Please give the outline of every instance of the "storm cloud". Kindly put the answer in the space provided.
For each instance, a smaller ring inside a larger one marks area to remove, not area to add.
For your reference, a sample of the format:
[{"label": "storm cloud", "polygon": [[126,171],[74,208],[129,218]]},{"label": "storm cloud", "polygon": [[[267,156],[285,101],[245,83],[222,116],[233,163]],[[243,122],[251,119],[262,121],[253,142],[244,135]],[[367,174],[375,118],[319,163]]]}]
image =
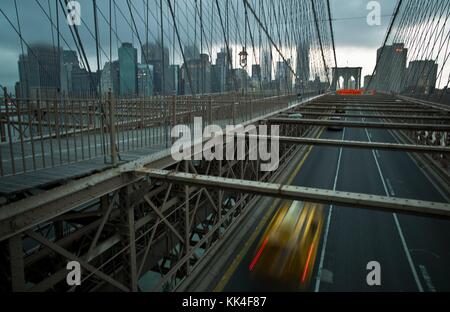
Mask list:
[{"label": "storm cloud", "polygon": [[[331,0],[331,6],[338,62],[338,66],[362,66],[364,75],[371,72],[375,63],[376,49],[381,45],[392,13],[396,4],[396,0],[381,0],[381,26],[369,26],[366,21],[368,0]],[[50,24],[49,16],[56,25],[56,7],[58,4],[60,31],[63,38],[60,43],[64,49],[75,49],[75,45],[58,1],[52,0],[16,0],[22,36],[27,43],[56,43],[57,36],[55,27]],[[19,29],[14,0],[2,0],[1,8],[13,24],[15,29],[11,26],[6,18],[0,14],[0,83],[11,90],[18,79],[18,57],[21,52],[21,42],[17,33]],[[116,0],[117,9],[112,11],[113,21],[118,21],[113,26],[113,44],[112,53],[113,59],[117,57],[116,29],[117,36],[121,42],[132,42],[136,47],[140,44],[131,29],[132,25],[129,16],[129,10],[125,0]],[[80,35],[82,40],[92,68],[96,70],[95,43],[92,32],[94,28],[92,0],[80,0],[83,24],[80,28]],[[104,64],[109,59],[109,26],[106,22],[109,18],[109,0],[97,0],[99,11],[98,15],[101,52],[101,63]],[[175,7],[180,18],[178,27],[181,36],[185,38],[194,34],[191,18],[194,14],[193,0],[178,0]],[[151,0],[149,4],[149,41],[156,41],[159,37],[159,1]],[[142,29],[146,13],[145,1],[132,0],[132,9],[138,28]],[[167,9],[162,12],[166,31],[165,41],[173,44],[173,36],[168,22],[171,18]],[[215,33],[214,38],[219,38],[220,33]],[[47,17],[43,11],[47,11]],[[211,16],[205,15],[206,19]],[[238,11],[238,15],[243,13]]]}]

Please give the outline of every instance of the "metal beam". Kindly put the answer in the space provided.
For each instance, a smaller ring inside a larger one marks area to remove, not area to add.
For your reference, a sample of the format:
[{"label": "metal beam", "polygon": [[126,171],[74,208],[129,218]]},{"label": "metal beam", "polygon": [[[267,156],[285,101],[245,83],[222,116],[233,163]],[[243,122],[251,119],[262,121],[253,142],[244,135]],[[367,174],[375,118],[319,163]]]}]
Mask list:
[{"label": "metal beam", "polygon": [[121,174],[120,170],[115,169],[103,173],[72,182],[44,193],[5,206],[0,209],[0,241],[61,215],[73,209],[120,188],[124,186],[139,181],[136,177]]},{"label": "metal beam", "polygon": [[[343,147],[366,149],[388,150],[397,151],[414,152],[429,153],[433,152],[440,153],[450,153],[450,147],[420,145],[404,144],[373,142],[350,141],[346,141],[326,139],[295,137],[279,136],[278,138],[280,142],[285,143],[328,146]],[[269,136],[247,134],[245,135],[236,135],[239,136],[249,138],[262,138],[268,140],[273,139]]]},{"label": "metal beam", "polygon": [[350,207],[367,208],[377,210],[383,210],[391,212],[410,213],[433,216],[439,216],[450,217],[450,204],[408,199],[389,197],[356,193],[335,191],[330,190],[261,182],[200,175],[154,169],[141,168],[134,171],[138,174],[144,174],[152,178],[158,179],[174,183],[177,183],[244,192],[266,196],[276,197],[293,200],[299,200],[339,205]]},{"label": "metal beam", "polygon": [[[0,241],[22,232],[51,219],[61,215],[92,200],[119,189],[125,186],[139,181],[139,178],[121,174],[124,172],[131,171],[135,168],[150,164],[155,168],[164,168],[177,163],[170,154],[170,149],[167,149],[138,159],[115,168],[74,181],[48,191],[2,207],[0,210]],[[318,95],[288,107],[283,108],[252,119],[243,123],[244,126],[250,124],[258,122],[259,120],[269,118],[289,109],[302,106],[325,95]]]},{"label": "metal beam", "polygon": [[[351,111],[374,112],[387,112],[408,113],[421,113],[432,114],[430,113],[437,114],[442,113],[442,110],[430,109],[406,109],[384,108],[380,108],[375,106],[370,108],[366,107],[359,107],[361,108],[353,107],[348,108],[344,109],[347,111]],[[303,106],[299,109],[300,111],[307,110],[328,111],[331,110],[335,110],[340,107],[333,106],[325,107],[319,106],[310,105],[306,106]]]},{"label": "metal beam", "polygon": [[428,101],[400,95],[397,97],[402,100],[407,101],[414,104],[418,104],[423,106],[430,107],[435,109],[439,109],[448,113],[450,113],[450,109],[447,105],[440,103],[436,103]]},{"label": "metal beam", "polygon": [[430,116],[422,115],[424,116],[418,115],[384,115],[362,114],[364,115],[358,114],[338,114],[331,112],[301,112],[302,115],[307,116],[322,116],[326,117],[329,116],[348,117],[367,118],[378,119],[376,118],[383,119],[381,118],[389,119],[412,120],[441,120],[450,121],[450,115],[440,115]]},{"label": "metal beam", "polygon": [[450,125],[446,124],[437,124],[397,123],[367,122],[368,121],[338,121],[332,120],[310,119],[277,118],[274,118],[266,120],[270,123],[275,124],[294,124],[307,125],[326,126],[330,126],[337,127],[335,126],[354,128],[379,128],[384,129],[407,130],[418,130],[439,131],[450,131]]},{"label": "metal beam", "polygon": [[354,103],[340,102],[342,103],[336,102],[325,103],[319,102],[314,102],[309,105],[309,107],[326,107],[347,108],[345,107],[352,108],[354,107],[359,108],[390,108],[405,109],[405,110],[409,109],[426,110],[430,108],[421,106],[417,104],[411,104],[405,103],[407,104],[389,103],[384,104],[370,103]]},{"label": "metal beam", "polygon": [[119,191],[119,195],[121,223],[118,227],[118,231],[121,236],[121,239],[123,246],[129,246],[128,252],[124,255],[124,259],[127,275],[128,280],[131,291],[136,292],[138,289],[137,264],[136,248],[135,219],[134,209],[131,205],[130,200],[131,188],[130,184]]}]

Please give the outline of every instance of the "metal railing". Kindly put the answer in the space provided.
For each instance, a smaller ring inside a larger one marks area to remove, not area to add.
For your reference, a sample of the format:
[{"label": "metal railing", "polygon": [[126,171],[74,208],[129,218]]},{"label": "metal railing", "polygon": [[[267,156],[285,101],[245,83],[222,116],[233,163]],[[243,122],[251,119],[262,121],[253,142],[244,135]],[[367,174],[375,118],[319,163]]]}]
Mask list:
[{"label": "metal railing", "polygon": [[12,175],[94,159],[114,165],[128,152],[141,150],[142,153],[150,153],[154,150],[170,147],[171,143],[170,132],[171,128],[182,123],[192,127],[195,117],[202,117],[203,125],[216,124],[223,126],[227,124],[237,124],[289,106],[294,101],[298,99],[296,95],[274,95],[267,93],[238,94],[233,93],[197,96],[173,96],[127,99],[115,99],[109,94],[102,99],[84,98],[69,98],[64,95],[57,95],[52,98],[37,96],[32,99],[16,99],[9,96],[5,91],[1,99],[0,114],[0,176]]}]

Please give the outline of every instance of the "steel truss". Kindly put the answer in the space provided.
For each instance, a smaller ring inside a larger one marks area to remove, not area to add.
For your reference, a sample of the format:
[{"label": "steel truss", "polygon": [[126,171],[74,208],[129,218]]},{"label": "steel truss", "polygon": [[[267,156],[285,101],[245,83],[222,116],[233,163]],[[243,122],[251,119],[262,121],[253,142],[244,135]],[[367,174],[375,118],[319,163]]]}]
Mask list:
[{"label": "steel truss", "polygon": [[[46,291],[62,291],[73,290],[82,291],[111,290],[134,291],[139,290],[138,278],[150,271],[161,277],[154,290],[172,290],[183,277],[188,275],[200,257],[197,253],[207,253],[210,248],[226,231],[239,216],[253,196],[242,192],[233,192],[192,187],[184,187],[171,183],[158,183],[126,172],[140,165],[139,161],[100,174],[73,182],[37,197],[14,203],[0,209],[0,240],[4,241],[5,258],[10,260],[3,268],[10,268],[4,272],[11,290]],[[149,162],[154,166],[169,167],[180,171],[258,181],[269,181],[273,174],[260,171],[260,161],[247,159],[242,161],[190,161],[174,162],[170,155],[160,154]],[[82,285],[76,288],[69,287],[65,280],[67,272],[66,267],[67,261],[79,261],[83,270]],[[299,147],[283,143],[280,147],[281,165],[292,157]],[[303,136],[310,132],[307,127],[284,127],[284,133],[294,136]],[[246,145],[247,153],[249,148],[247,140]],[[0,287],[9,287],[5,283]]]},{"label": "steel truss", "polygon": [[432,131],[450,131],[450,124],[429,124],[407,123],[384,123],[378,122],[356,121],[342,121],[328,120],[306,119],[278,118],[273,118],[268,120],[268,123],[273,124],[296,124],[305,125],[328,126],[339,126],[343,127],[366,128],[370,128],[393,129],[399,130]]},{"label": "steel truss", "polygon": [[249,193],[292,200],[297,200],[339,205],[359,208],[364,207],[377,210],[385,210],[390,212],[407,213],[413,213],[425,215],[434,215],[446,217],[450,217],[450,204],[398,198],[328,190],[323,189],[303,187],[287,185],[249,181],[219,177],[182,173],[156,169],[142,168],[134,171],[139,174],[144,174],[151,178],[187,185],[232,190],[243,190]]},{"label": "steel truss", "polygon": [[[260,194],[362,207],[449,216],[449,204],[422,202],[394,198],[370,197],[363,194],[335,193],[325,190],[302,189],[270,184],[275,174],[260,171],[261,160],[246,160],[239,161],[174,161],[165,150],[157,155],[66,184],[51,190],[0,208],[0,273],[2,277],[1,290],[53,291],[140,290],[139,280],[145,273],[155,280],[151,290],[172,290],[188,276],[210,250],[229,230],[246,209],[250,201]],[[423,152],[448,153],[448,148],[436,146],[429,149],[419,145],[353,142],[313,139],[319,132],[324,121],[319,119],[307,124],[287,123],[284,118],[280,128],[280,171],[300,151],[305,151],[304,145],[325,145]],[[65,280],[67,272],[66,265],[69,260],[79,261],[83,270],[82,285],[75,288],[68,286]],[[302,109],[315,109],[313,103],[302,105]],[[384,97],[383,103],[396,103]],[[425,110],[422,115],[429,116],[432,112]],[[332,114],[334,107],[324,111]],[[249,146],[248,137],[245,141],[247,151]],[[413,113],[400,110],[402,115]],[[164,168],[170,171],[157,171]]]}]

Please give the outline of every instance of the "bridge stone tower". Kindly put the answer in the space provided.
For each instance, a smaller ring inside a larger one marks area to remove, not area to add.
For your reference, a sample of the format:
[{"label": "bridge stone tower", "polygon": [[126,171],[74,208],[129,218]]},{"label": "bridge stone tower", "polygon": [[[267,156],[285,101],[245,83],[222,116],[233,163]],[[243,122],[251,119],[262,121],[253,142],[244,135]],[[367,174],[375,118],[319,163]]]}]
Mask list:
[{"label": "bridge stone tower", "polygon": [[362,67],[333,67],[332,72],[332,81],[331,90],[336,91],[338,86],[338,83],[341,76],[344,80],[344,89],[349,89],[351,76],[352,77],[354,77],[356,84],[355,88],[360,90],[361,86],[361,75]]}]

